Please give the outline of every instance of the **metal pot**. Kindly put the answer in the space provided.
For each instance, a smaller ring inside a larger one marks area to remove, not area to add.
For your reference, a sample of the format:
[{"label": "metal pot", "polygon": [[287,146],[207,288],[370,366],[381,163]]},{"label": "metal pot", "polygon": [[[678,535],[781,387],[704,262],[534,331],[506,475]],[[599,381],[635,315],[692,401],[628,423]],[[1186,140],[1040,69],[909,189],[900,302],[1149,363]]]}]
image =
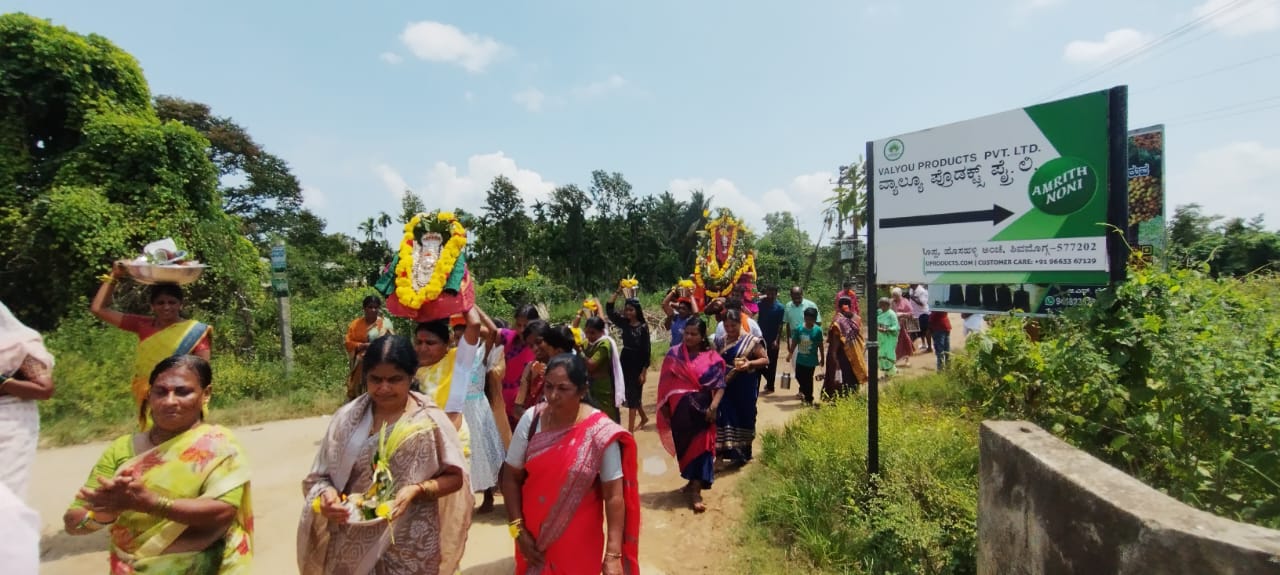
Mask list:
[{"label": "metal pot", "polygon": [[785,390],[789,390],[791,388],[792,374],[790,373],[782,373],[781,388]]}]

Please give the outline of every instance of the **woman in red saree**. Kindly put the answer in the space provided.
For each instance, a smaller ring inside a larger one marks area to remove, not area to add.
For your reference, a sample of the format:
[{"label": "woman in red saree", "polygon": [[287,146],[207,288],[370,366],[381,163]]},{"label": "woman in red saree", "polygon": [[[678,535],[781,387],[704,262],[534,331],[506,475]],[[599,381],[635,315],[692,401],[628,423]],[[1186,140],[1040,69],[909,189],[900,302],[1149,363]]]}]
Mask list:
[{"label": "woman in red saree", "polygon": [[682,344],[669,350],[663,362],[658,391],[658,429],[660,440],[668,452],[677,458],[682,477],[689,481],[684,489],[691,509],[697,514],[705,511],[700,491],[711,487],[714,477],[716,434],[716,414],[726,386],[726,365],[721,355],[712,349],[706,335],[706,324],[701,317],[690,318],[685,328]]},{"label": "woman in red saree", "polygon": [[525,412],[514,431],[502,477],[502,490],[516,547],[516,574],[577,574],[601,572],[607,575],[638,575],[638,542],[640,522],[636,445],[633,436],[603,413],[586,403],[590,383],[584,359],[564,352],[549,359],[544,376],[544,401]]}]

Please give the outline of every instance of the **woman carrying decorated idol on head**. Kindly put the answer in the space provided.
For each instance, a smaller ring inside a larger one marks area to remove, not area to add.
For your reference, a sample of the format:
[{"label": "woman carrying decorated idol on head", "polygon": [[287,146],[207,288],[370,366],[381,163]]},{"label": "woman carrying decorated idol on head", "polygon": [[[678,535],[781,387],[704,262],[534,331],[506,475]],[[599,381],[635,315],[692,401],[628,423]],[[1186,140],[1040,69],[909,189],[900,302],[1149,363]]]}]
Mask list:
[{"label": "woman carrying decorated idol on head", "polygon": [[502,484],[511,533],[516,541],[516,574],[572,574],[601,573],[611,575],[638,574],[638,542],[640,522],[636,444],[631,434],[589,403],[589,381],[586,363],[580,356],[564,353],[551,357],[546,366],[544,393],[546,401],[527,411],[519,421],[505,463]]},{"label": "woman carrying decorated idol on head", "polygon": [[207,360],[188,354],[162,359],[150,374],[146,406],[154,423],[149,430],[119,437],[108,446],[63,518],[67,533],[80,536],[106,528],[110,533],[110,574],[209,575],[247,574],[251,572],[253,520],[250,503],[250,473],[243,449],[229,429],[204,422],[203,408],[211,396],[212,372]]},{"label": "woman carrying decorated idol on head", "polygon": [[[428,395],[410,391],[410,382],[418,367],[418,356],[409,340],[390,334],[372,342],[364,357],[366,393],[335,412],[312,468],[301,486],[306,499],[298,532],[298,566],[303,575],[335,574],[434,575],[455,573],[464,550],[473,501],[461,445],[453,424]],[[389,478],[385,501],[379,502],[375,519],[353,518],[349,503],[358,496],[378,491],[375,477]]]},{"label": "woman carrying decorated idol on head", "polygon": [[[212,328],[202,322],[181,318],[184,296],[182,289],[174,284],[159,284],[151,286],[149,296],[152,316],[127,314],[111,309],[115,282],[129,274],[122,264],[116,264],[92,301],[90,311],[101,320],[116,327],[136,334],[139,339],[131,387],[139,413],[149,391],[149,377],[156,365],[166,358],[190,354],[209,360],[211,353]],[[140,425],[146,426],[145,418],[140,417]]]}]

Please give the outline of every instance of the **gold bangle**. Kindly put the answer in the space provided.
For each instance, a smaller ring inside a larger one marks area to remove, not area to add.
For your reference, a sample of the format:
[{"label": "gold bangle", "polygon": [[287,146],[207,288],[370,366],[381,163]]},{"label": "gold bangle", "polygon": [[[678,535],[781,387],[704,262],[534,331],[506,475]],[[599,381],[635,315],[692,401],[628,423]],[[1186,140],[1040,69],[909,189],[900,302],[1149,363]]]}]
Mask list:
[{"label": "gold bangle", "polygon": [[[438,482],[433,479],[426,480],[417,484],[423,495],[427,496],[430,499],[436,499],[438,495]],[[430,484],[430,488],[428,488],[428,484]]]},{"label": "gold bangle", "polygon": [[513,540],[518,539],[522,529],[523,519],[521,518],[513,521],[508,524],[508,529],[511,536]]},{"label": "gold bangle", "polygon": [[604,556],[606,558],[604,559],[609,559],[613,558],[620,559],[623,557],[622,553],[614,553],[606,552]]},{"label": "gold bangle", "polygon": [[167,513],[173,508],[173,500],[163,496],[159,496],[154,507],[152,514],[162,518],[166,518]]}]

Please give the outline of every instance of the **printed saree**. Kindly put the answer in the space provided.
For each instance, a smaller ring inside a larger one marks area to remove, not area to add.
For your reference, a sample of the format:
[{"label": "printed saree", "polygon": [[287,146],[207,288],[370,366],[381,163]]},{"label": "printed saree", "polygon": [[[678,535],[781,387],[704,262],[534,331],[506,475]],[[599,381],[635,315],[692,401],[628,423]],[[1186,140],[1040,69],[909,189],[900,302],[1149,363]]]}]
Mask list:
[{"label": "printed saree", "polygon": [[605,518],[603,494],[599,476],[605,447],[616,441],[620,445],[622,458],[624,507],[623,572],[628,575],[639,575],[638,544],[640,524],[640,506],[637,478],[637,452],[634,437],[602,412],[598,411],[571,427],[556,431],[535,433],[530,440],[524,466],[527,476],[522,488],[522,508],[525,528],[544,551],[544,562],[538,567],[530,567],[516,548],[516,574],[539,575],[597,573],[601,570],[606,542],[604,534]]},{"label": "printed saree", "polygon": [[[868,379],[868,370],[865,343],[857,320],[837,312],[828,332],[827,360],[824,381],[824,392],[830,395],[837,395],[848,390],[855,390]],[[835,377],[838,370],[840,377]]]},{"label": "printed saree", "polygon": [[169,326],[141,340],[138,346],[131,387],[139,411],[140,425],[146,428],[146,423],[140,409],[149,392],[149,378],[156,365],[168,357],[189,354],[211,331],[210,326],[195,320],[184,320]]},{"label": "printed saree", "polygon": [[[752,459],[752,444],[754,440],[757,416],[757,403],[760,375],[760,371],[748,371],[735,375],[726,382],[725,392],[717,413],[716,448],[717,457],[739,463],[746,463]],[[751,359],[750,354],[761,340],[744,331],[738,341],[726,346],[722,338],[717,338],[716,343],[727,368],[739,357]]]},{"label": "printed saree", "polygon": [[[706,412],[712,400],[713,391],[725,387],[726,366],[720,354],[712,349],[690,356],[684,344],[669,350],[664,360],[659,380],[657,426],[660,440],[668,453],[676,457],[684,479],[703,481],[705,488],[712,484],[716,436],[716,427],[706,421]],[[664,411],[670,411],[669,417]]]},{"label": "printed saree", "polygon": [[502,395],[505,403],[509,427],[514,430],[519,420],[515,415],[516,400],[520,387],[525,367],[535,359],[535,354],[533,348],[527,346],[519,333],[508,328],[500,331],[506,363],[502,386]]},{"label": "printed saree", "polygon": [[468,470],[457,435],[445,414],[426,396],[412,391],[409,399],[418,409],[405,414],[388,432],[389,465],[396,488],[434,478],[450,466],[463,472],[464,481],[461,490],[435,501],[416,499],[404,514],[390,524],[381,520],[342,525],[334,524],[312,510],[311,501],[330,486],[345,495],[367,489],[372,475],[367,451],[372,423],[372,400],[365,394],[341,407],[334,415],[310,472],[302,484],[305,497],[297,538],[297,559],[300,572],[305,575],[379,574],[384,575],[455,574],[465,547],[473,503]]},{"label": "printed saree", "polygon": [[620,407],[625,405],[624,379],[621,365],[618,345],[609,335],[603,335],[598,339],[592,342],[585,348],[584,355],[598,367],[591,373],[590,394],[596,407],[616,422],[620,422]]},{"label": "printed saree", "polygon": [[[228,429],[210,424],[200,424],[186,432],[140,454],[134,455],[135,434],[125,435],[112,443],[85,484],[97,488],[97,478],[118,475],[128,469],[141,476],[147,489],[173,499],[214,499],[234,505],[238,511],[236,518],[223,536],[201,551],[163,553],[188,530],[186,525],[145,513],[130,511],[122,512],[110,529],[110,574],[115,575],[149,574],[170,575],[207,574],[234,575],[247,574],[251,572],[253,519],[250,497],[250,471],[241,446]],[[72,507],[86,507],[85,501],[76,500]]]}]

